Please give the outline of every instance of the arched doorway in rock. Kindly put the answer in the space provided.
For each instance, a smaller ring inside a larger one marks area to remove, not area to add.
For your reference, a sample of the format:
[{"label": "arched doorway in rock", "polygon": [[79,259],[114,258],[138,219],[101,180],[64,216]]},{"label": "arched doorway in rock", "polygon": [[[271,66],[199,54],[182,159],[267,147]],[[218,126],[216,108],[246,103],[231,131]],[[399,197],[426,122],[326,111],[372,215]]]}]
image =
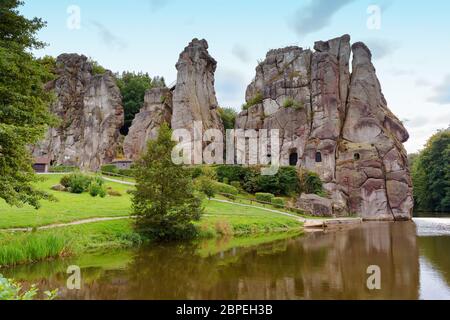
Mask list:
[{"label": "arched doorway in rock", "polygon": [[298,155],[297,151],[294,149],[295,150],[291,150],[289,156],[289,165],[292,166],[297,166],[299,158]]}]

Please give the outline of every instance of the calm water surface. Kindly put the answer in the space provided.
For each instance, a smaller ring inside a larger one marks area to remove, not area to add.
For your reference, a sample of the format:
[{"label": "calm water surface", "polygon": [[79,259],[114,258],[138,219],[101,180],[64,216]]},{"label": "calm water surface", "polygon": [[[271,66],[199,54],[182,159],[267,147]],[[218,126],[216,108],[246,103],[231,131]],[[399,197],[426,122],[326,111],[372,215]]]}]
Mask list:
[{"label": "calm water surface", "polygon": [[[60,288],[61,298],[66,299],[450,299],[450,218],[418,218],[412,223],[369,223],[352,229],[326,233],[320,232],[297,236],[288,234],[267,236],[260,238],[226,239],[189,245],[171,245],[108,253],[103,255],[89,255],[69,260],[61,260],[2,270],[6,276],[30,283],[38,283],[41,288],[47,289]],[[66,268],[74,263],[82,268],[82,290],[70,291],[66,289]],[[367,268],[371,265],[378,265],[381,269],[381,291],[369,291],[366,286]]]}]

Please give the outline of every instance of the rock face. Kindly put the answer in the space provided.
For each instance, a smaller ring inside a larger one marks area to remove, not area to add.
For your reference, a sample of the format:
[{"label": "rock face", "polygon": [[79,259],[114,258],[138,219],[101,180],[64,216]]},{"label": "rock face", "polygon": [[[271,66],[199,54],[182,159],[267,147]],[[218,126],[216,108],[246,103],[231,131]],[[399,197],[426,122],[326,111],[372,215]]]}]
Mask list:
[{"label": "rock face", "polygon": [[[176,66],[178,71],[176,86],[172,91],[168,89],[153,89],[146,93],[145,105],[134,120],[124,144],[124,152],[126,157],[135,160],[144,149],[148,140],[156,138],[159,127],[163,122],[167,122],[173,130],[180,129],[185,129],[189,131],[194,142],[201,140],[202,134],[208,129],[216,129],[224,131],[222,121],[217,110],[218,106],[214,86],[214,75],[217,63],[208,52],[208,43],[204,40],[193,39],[180,55],[179,60]],[[195,127],[194,122],[202,122],[202,127]],[[200,139],[194,139],[194,129],[196,136]]]},{"label": "rock face", "polygon": [[214,74],[216,69],[217,63],[208,52],[208,45],[206,40],[193,39],[180,55],[178,63],[176,65],[178,72],[176,86],[173,95],[173,114],[171,122],[172,129],[186,129],[193,132],[195,121],[202,121],[203,131],[210,129],[217,129],[223,131],[223,125],[220,117],[217,111],[218,105],[215,93],[214,84]]},{"label": "rock face", "polygon": [[108,71],[102,75],[94,75],[92,71],[92,65],[85,56],[74,54],[63,54],[58,57],[56,62],[57,68],[57,79],[49,85],[49,89],[53,89],[58,99],[50,109],[61,119],[60,126],[49,130],[44,141],[33,149],[34,156],[50,156],[54,164],[65,165],[74,165],[86,169],[97,170],[102,164],[111,162],[115,156],[116,151],[118,147],[119,131],[124,121],[124,113],[122,105],[120,92],[116,84],[112,73]]},{"label": "rock face", "polygon": [[[349,35],[315,44],[314,51],[293,47],[269,51],[264,61],[257,67],[255,80],[249,85],[246,95],[246,101],[263,101],[240,113],[235,126],[240,129],[280,129],[281,145],[280,164],[285,165],[296,165],[319,174],[332,201],[332,215],[357,214],[368,220],[407,220],[411,218],[413,206],[412,185],[405,151],[402,144],[409,138],[407,131],[388,108],[372,63],[370,50],[363,43],[356,43],[351,47]],[[307,209],[306,201],[299,199],[299,206]],[[353,51],[352,74],[349,69],[350,56]]]},{"label": "rock face", "polygon": [[124,146],[123,146],[125,157],[131,160],[136,160],[145,149],[148,141],[157,138],[159,129],[164,122],[170,125],[172,114],[172,92],[167,88],[155,88],[146,92],[144,102],[144,106],[136,116],[124,141]]}]

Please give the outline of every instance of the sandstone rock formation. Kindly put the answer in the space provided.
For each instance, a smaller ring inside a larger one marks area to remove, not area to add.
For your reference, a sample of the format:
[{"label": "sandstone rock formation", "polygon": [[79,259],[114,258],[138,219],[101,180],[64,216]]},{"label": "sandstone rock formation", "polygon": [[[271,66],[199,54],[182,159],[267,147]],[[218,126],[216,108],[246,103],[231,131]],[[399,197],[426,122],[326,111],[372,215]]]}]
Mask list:
[{"label": "sandstone rock formation", "polygon": [[[171,124],[173,129],[187,129],[193,133],[195,121],[202,121],[202,131],[209,129],[217,129],[223,131],[223,125],[220,117],[217,111],[218,105],[215,93],[214,84],[214,74],[216,69],[217,63],[208,52],[208,45],[206,40],[193,39],[180,55],[178,63],[176,65],[178,72],[176,86],[173,95],[173,114]],[[196,132],[201,136],[202,132]]]},{"label": "sandstone rock formation", "polygon": [[58,57],[56,63],[57,79],[49,85],[49,89],[54,90],[58,99],[51,108],[61,121],[59,127],[49,129],[44,141],[34,148],[33,152],[35,156],[49,156],[54,164],[65,165],[73,165],[88,169],[97,170],[102,164],[112,162],[118,145],[119,131],[124,121],[124,114],[120,92],[116,84],[112,73],[108,71],[102,75],[93,75],[92,65],[85,56],[74,54],[63,54]]},{"label": "sandstone rock formation", "polygon": [[[216,129],[224,131],[222,121],[217,110],[218,106],[214,86],[214,75],[217,63],[207,51],[208,45],[205,40],[193,39],[180,55],[179,62],[175,65],[178,71],[176,84],[173,92],[168,89],[151,89],[146,95],[144,107],[134,120],[124,144],[124,152],[126,157],[130,159],[136,159],[145,148],[147,141],[156,138],[159,127],[164,120],[174,129],[185,129],[189,131],[194,142],[194,130],[199,142],[206,129]],[[202,126],[198,128],[193,126],[195,122],[201,122]]]},{"label": "sandstone rock formation", "polygon": [[[281,149],[280,164],[285,165],[296,165],[319,174],[332,201],[333,215],[358,214],[367,220],[406,220],[411,218],[413,206],[412,185],[405,151],[402,144],[409,136],[402,124],[388,108],[372,63],[370,50],[361,42],[350,46],[350,37],[346,36],[315,44],[314,51],[293,47],[269,51],[265,59],[256,69],[256,77],[247,89],[246,102],[259,102],[240,114],[235,125],[240,129],[280,129]],[[351,51],[353,53],[352,74],[349,69]]]},{"label": "sandstone rock formation", "polygon": [[154,88],[147,91],[144,100],[144,105],[140,112],[136,115],[128,134],[125,139],[123,147],[125,156],[127,159],[136,160],[145,149],[148,141],[157,138],[159,129],[164,122],[170,125],[172,116],[172,92],[167,88]]}]

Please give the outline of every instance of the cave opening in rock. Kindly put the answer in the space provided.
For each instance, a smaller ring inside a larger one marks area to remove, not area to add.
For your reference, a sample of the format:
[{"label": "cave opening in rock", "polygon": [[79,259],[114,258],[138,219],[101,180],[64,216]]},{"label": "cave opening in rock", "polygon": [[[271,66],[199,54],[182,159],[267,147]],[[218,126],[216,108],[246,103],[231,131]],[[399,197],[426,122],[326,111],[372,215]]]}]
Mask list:
[{"label": "cave opening in rock", "polygon": [[359,153],[355,153],[354,155],[354,159],[355,161],[359,161],[361,158],[360,154]]},{"label": "cave opening in rock", "polygon": [[321,152],[316,152],[316,156],[315,158],[317,159],[315,159],[317,163],[321,163],[322,161],[322,156]]},{"label": "cave opening in rock", "polygon": [[297,166],[298,160],[298,153],[296,151],[292,151],[289,156],[289,165],[292,166]]}]

